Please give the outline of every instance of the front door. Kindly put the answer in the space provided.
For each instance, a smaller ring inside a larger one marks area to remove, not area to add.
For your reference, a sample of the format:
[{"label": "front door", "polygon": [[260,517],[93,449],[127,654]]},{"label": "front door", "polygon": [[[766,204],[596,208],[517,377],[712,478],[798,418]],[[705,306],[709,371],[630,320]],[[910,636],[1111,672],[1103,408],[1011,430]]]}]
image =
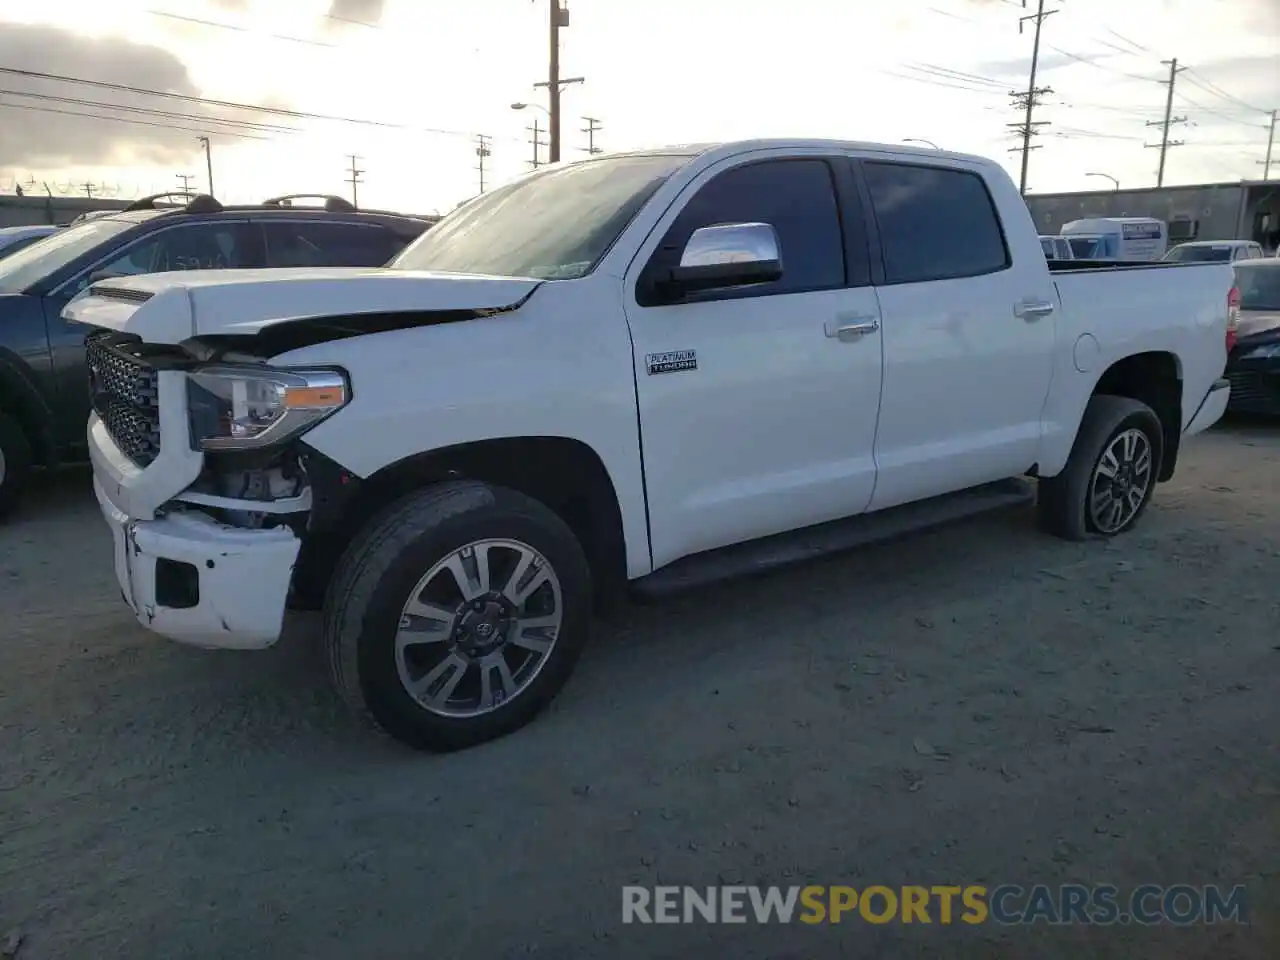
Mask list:
[{"label": "front door", "polygon": [[1055,339],[1056,290],[1042,256],[1024,253],[1014,259],[983,175],[958,161],[902,162],[869,160],[862,163],[883,250],[884,283],[877,287],[882,313],[886,361],[876,453],[879,475],[872,509],[880,509],[1025,473],[1036,463],[1042,434],[1042,414],[1051,378]]},{"label": "front door", "polygon": [[[632,335],[654,567],[693,553],[861,512],[869,503],[877,479],[873,451],[880,391],[882,359],[878,301],[872,287],[860,210],[845,208],[842,227],[840,196],[856,207],[856,194],[838,163],[820,155],[738,163],[731,160],[702,174],[658,226],[656,247],[645,247],[627,275],[627,314]],[[693,231],[702,226],[745,222],[772,224],[779,238],[783,276],[770,284],[691,295],[680,301],[642,305],[637,293],[647,272],[674,265]],[[858,335],[839,334],[838,327],[861,326],[868,332]]]}]

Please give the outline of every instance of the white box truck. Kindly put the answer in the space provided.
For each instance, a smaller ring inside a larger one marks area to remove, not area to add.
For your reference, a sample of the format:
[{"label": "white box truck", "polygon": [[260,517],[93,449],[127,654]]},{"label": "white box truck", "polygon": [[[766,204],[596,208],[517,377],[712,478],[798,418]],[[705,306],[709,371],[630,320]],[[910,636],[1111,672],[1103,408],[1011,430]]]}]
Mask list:
[{"label": "white box truck", "polygon": [[1164,256],[1168,243],[1168,228],[1165,222],[1154,218],[1136,217],[1116,217],[1112,218],[1089,218],[1072,221],[1062,227],[1060,235],[1068,238],[1075,259],[1118,261],[1158,261]]}]

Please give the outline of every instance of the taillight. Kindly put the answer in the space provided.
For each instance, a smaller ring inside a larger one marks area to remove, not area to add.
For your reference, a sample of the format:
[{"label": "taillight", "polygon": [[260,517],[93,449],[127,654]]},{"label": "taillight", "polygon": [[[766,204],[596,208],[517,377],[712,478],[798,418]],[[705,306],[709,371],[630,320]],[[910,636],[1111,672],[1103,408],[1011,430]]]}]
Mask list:
[{"label": "taillight", "polygon": [[1239,288],[1233,286],[1228,295],[1227,304],[1226,349],[1229,355],[1236,344],[1241,298]]}]

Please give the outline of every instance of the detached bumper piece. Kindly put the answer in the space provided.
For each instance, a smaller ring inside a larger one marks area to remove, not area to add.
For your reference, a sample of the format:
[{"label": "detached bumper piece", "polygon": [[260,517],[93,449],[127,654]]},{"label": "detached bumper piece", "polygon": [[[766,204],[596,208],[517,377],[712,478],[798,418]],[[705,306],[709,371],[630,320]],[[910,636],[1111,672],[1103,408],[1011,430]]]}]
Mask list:
[{"label": "detached bumper piece", "polygon": [[275,644],[280,634],[291,575],[301,543],[288,528],[242,529],[225,526],[199,511],[184,511],[147,521],[132,519],[113,503],[95,477],[95,490],[102,513],[112,532],[117,580],[124,597],[142,625],[174,641],[204,648],[259,649]]}]

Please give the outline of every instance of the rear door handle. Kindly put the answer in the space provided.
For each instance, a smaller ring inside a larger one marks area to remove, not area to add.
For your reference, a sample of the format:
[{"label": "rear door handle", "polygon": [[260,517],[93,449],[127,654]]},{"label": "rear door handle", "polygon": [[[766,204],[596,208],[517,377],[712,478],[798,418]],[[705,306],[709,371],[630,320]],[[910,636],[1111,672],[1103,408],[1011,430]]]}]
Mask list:
[{"label": "rear door handle", "polygon": [[1014,305],[1014,315],[1028,321],[1039,319],[1053,313],[1056,305],[1051,301],[1042,301],[1030,299],[1026,299]]},{"label": "rear door handle", "polygon": [[838,339],[845,342],[854,341],[879,330],[880,322],[878,318],[873,316],[860,316],[858,317],[844,317],[827,321],[824,325],[824,332],[827,337]]}]

